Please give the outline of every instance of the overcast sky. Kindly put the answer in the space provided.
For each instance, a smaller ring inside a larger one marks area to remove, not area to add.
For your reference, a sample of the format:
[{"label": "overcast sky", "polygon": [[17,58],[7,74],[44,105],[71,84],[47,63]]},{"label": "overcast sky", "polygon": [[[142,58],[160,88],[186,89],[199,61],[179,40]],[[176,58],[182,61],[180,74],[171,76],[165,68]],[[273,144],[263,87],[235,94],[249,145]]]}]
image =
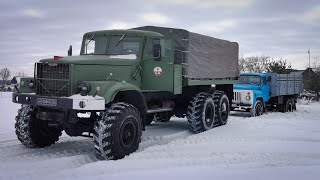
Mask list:
[{"label": "overcast sky", "polygon": [[119,0],[115,1],[109,0],[30,0],[24,1],[0,0],[0,32],[2,36],[0,43],[0,68],[8,67],[14,71],[13,75],[19,71],[32,75],[34,62],[56,55],[66,55],[69,44],[73,45],[74,55],[79,54],[82,35],[86,32],[90,31],[108,29],[130,28],[138,26],[151,25],[180,28],[232,41],[238,42],[240,46],[240,57],[255,55],[265,55],[273,57],[286,59],[295,69],[305,69],[308,65],[308,49],[311,48],[311,61],[320,56],[320,0],[312,0],[297,1],[291,0],[161,0],[129,0],[125,1]]}]

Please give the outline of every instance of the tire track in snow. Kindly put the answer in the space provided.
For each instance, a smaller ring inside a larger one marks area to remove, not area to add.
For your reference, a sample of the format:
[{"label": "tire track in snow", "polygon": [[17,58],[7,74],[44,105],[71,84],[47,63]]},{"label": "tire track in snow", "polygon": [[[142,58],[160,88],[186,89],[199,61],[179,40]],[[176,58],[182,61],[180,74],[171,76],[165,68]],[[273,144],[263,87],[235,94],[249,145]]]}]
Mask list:
[{"label": "tire track in snow", "polygon": [[[99,160],[94,156],[94,148],[92,139],[76,138],[71,138],[63,135],[57,143],[48,147],[44,148],[36,148],[32,149],[24,146],[16,139],[16,137],[0,141],[1,152],[0,155],[0,160],[4,162],[8,161],[19,161],[21,160],[26,161],[30,160],[35,161],[45,161],[49,160],[53,161],[57,161],[60,159],[67,158],[72,161],[71,163],[73,167],[77,167],[85,164],[94,162]],[[186,124],[182,123],[176,125],[172,125],[169,123],[157,123],[150,127],[148,127],[147,131],[143,133],[142,140],[140,147],[137,152],[141,152],[145,149],[154,146],[164,145],[176,140],[186,138],[193,134],[184,128]],[[152,131],[159,131],[160,134],[153,135]],[[163,129],[167,129],[167,131],[163,131]],[[166,133],[170,131],[167,135]]]},{"label": "tire track in snow", "polygon": [[155,146],[165,145],[169,143],[180,139],[184,139],[194,134],[189,131],[188,129],[187,120],[182,118],[172,118],[171,121],[167,122],[158,122],[154,123],[149,126],[146,127],[146,131],[142,133],[142,139],[137,152],[141,152],[148,148]]},{"label": "tire track in snow", "polygon": [[194,134],[192,134],[192,133],[187,130],[185,131],[184,131],[169,135],[165,136],[152,136],[142,137],[142,140],[139,147],[138,152],[140,152],[150,147],[164,145],[169,144],[169,143],[180,139],[184,139]]},{"label": "tire track in snow", "polygon": [[94,152],[93,143],[91,139],[74,140],[71,138],[63,138],[61,141],[51,146],[44,148],[28,148],[20,144],[16,145],[8,146],[1,148],[0,160],[3,162],[10,161],[28,160],[37,161],[42,161],[51,159],[52,160],[57,159],[55,160],[62,159],[66,157],[71,158],[73,166],[81,166],[81,165],[97,161],[93,153]]}]

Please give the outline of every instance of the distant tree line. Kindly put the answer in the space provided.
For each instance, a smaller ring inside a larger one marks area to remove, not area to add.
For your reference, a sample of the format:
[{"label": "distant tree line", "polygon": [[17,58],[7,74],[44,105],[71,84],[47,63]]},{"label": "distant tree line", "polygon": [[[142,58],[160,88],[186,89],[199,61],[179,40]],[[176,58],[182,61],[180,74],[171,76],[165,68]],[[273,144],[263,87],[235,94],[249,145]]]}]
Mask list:
[{"label": "distant tree line", "polygon": [[250,56],[252,57],[240,58],[239,61],[239,68],[241,72],[253,72],[262,73],[271,72],[282,73],[286,73],[290,72],[291,68],[291,65],[286,62],[286,60],[281,59],[275,60],[271,58],[268,56]]},{"label": "distant tree line", "polygon": [[0,75],[1,79],[6,81],[7,80],[9,79],[11,75],[11,71],[7,68],[2,68],[0,71]]}]

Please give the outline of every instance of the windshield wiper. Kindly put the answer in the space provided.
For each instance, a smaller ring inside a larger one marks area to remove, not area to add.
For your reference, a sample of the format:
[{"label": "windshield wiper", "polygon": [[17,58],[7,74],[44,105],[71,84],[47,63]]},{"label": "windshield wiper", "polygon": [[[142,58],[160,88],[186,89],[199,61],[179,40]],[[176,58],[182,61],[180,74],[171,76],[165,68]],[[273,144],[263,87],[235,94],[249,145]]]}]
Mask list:
[{"label": "windshield wiper", "polygon": [[91,38],[90,38],[88,42],[85,43],[85,51],[87,54],[87,45],[92,41],[95,36],[95,34],[93,34]]},{"label": "windshield wiper", "polygon": [[126,36],[126,34],[123,34],[121,38],[119,40],[115,46],[116,48],[120,43],[121,42],[122,42]]}]

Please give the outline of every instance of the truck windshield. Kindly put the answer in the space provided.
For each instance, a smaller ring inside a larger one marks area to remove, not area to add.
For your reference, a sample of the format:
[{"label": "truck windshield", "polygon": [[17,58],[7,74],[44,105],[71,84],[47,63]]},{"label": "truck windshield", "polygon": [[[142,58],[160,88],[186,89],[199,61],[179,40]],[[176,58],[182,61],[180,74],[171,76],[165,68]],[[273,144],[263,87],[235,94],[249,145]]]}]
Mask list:
[{"label": "truck windshield", "polygon": [[248,76],[250,75],[241,75],[240,78],[240,84],[260,84],[260,76],[256,76],[252,75]]},{"label": "truck windshield", "polygon": [[132,55],[132,54],[138,57],[140,54],[140,38],[138,37],[129,37],[125,35],[106,36],[102,36],[93,35],[85,37],[84,37],[81,54],[86,55]]},{"label": "truck windshield", "polygon": [[140,43],[139,38],[135,37],[128,37],[124,35],[120,36],[112,36],[110,39],[110,43],[109,47],[107,51],[107,54],[114,55],[123,55],[134,54],[138,56],[139,54],[140,47]]}]

